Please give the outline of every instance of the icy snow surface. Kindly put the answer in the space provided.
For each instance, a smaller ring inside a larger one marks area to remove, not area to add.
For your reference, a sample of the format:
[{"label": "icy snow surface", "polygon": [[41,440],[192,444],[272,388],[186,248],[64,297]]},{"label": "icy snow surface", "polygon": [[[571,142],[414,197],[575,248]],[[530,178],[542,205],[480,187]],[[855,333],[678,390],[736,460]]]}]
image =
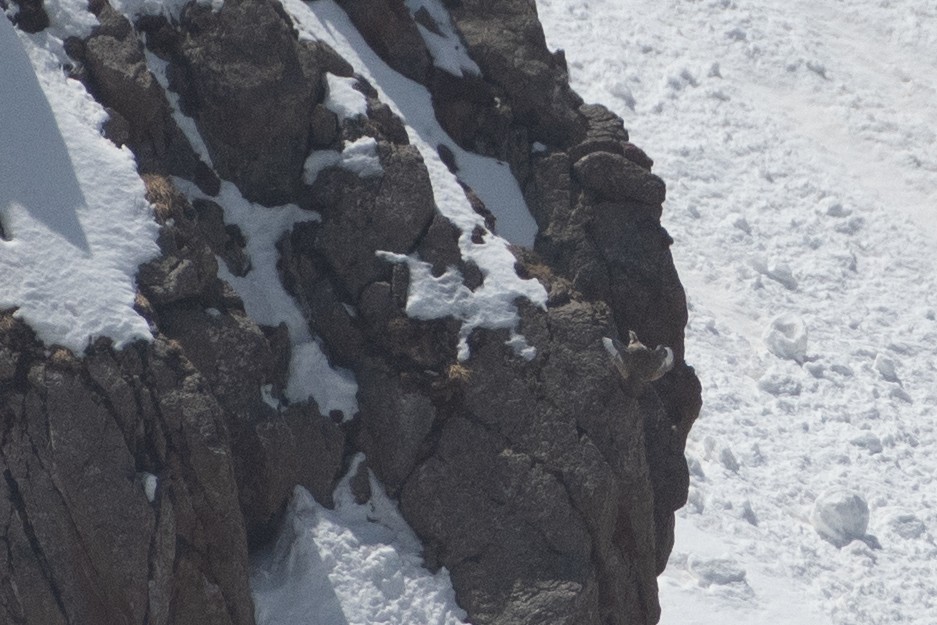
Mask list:
[{"label": "icy snow surface", "polygon": [[[515,260],[504,241],[531,246],[536,233],[536,225],[528,210],[516,180],[505,163],[464,151],[453,142],[436,121],[429,93],[424,87],[394,72],[370,49],[342,9],[331,0],[320,0],[307,4],[299,0],[284,0],[283,6],[293,17],[301,38],[326,41],[373,85],[382,99],[404,120],[411,143],[420,150],[427,168],[438,208],[461,232],[459,243],[463,258],[475,262],[485,278],[483,285],[474,291],[453,284],[457,272],[451,271],[438,279],[434,278],[419,258],[387,254],[388,259],[408,263],[411,273],[407,313],[424,319],[452,316],[463,321],[458,357],[463,360],[469,356],[466,338],[475,327],[506,328],[513,332],[509,342],[520,355],[531,359],[534,349],[515,331],[518,320],[515,299],[524,298],[537,305],[545,305],[546,293],[537,280],[519,278],[514,270]],[[471,236],[476,227],[484,227],[483,219],[473,210],[456,178],[444,165],[437,152],[438,145],[446,145],[455,156],[460,177],[472,188],[496,217],[499,236],[486,234],[482,243],[474,243]],[[438,298],[441,289],[446,290],[450,296]]]},{"label": "icy snow surface", "polygon": [[[118,348],[133,340],[152,338],[147,322],[133,310],[136,268],[159,252],[155,242],[157,228],[131,153],[115,147],[99,133],[106,114],[77,81],[67,80],[61,68],[62,40],[53,33],[63,34],[72,14],[55,2],[49,4],[53,28],[32,36],[16,31],[4,15],[0,15],[0,219],[6,240],[0,240],[0,308],[19,307],[15,315],[29,324],[47,345],[60,344],[81,355],[92,337],[109,336]],[[75,18],[74,28],[81,33],[91,25],[86,18]]]},{"label": "icy snow surface", "polygon": [[[550,46],[565,49],[574,86],[588,101],[604,103],[622,116],[636,143],[647,149],[669,187],[663,222],[676,241],[672,250],[690,302],[686,358],[697,367],[704,388],[704,408],[687,444],[692,483],[689,504],[678,513],[675,550],[660,583],[664,625],[743,623],[851,625],[905,623],[932,625],[937,622],[937,441],[935,434],[937,343],[935,260],[937,241],[937,5],[919,0],[792,1],[666,0],[642,3],[619,0],[536,0]],[[868,503],[867,536],[838,548],[819,533],[854,534],[866,521],[862,502]],[[828,494],[837,492],[850,494],[831,503]]]},{"label": "icy snow surface", "polygon": [[[250,574],[258,625],[367,625],[378,623],[393,625],[460,625],[466,614],[457,605],[446,568],[432,574],[422,566],[421,544],[369,471],[371,498],[364,506],[355,503],[348,476],[336,488],[334,511],[320,506],[304,488],[296,486],[279,538],[272,550],[255,558]],[[355,475],[364,456],[358,455],[347,475]]]}]

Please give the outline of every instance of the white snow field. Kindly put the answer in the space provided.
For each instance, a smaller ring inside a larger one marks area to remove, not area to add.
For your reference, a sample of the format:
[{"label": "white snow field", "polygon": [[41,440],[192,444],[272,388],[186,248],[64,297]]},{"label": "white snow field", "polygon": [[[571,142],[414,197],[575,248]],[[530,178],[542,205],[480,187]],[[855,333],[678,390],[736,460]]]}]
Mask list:
[{"label": "white snow field", "polygon": [[[18,307],[15,316],[27,322],[47,345],[59,344],[80,355],[93,337],[110,336],[118,348],[135,339],[151,339],[148,323],[133,310],[136,268],[159,252],[155,242],[157,229],[131,152],[114,147],[99,131],[107,115],[76,81],[66,80],[60,66],[65,54],[54,29],[31,36],[16,30],[4,15],[0,17],[0,222],[5,237],[0,242],[0,308]],[[85,27],[76,19],[75,30]]]},{"label": "white snow field", "polygon": [[676,549],[660,582],[664,625],[741,623],[866,625],[937,623],[937,386],[937,266],[937,3],[918,0],[791,1],[674,0],[536,0],[550,47],[565,49],[573,85],[587,101],[604,103],[623,117],[635,143],[647,150],[669,187],[663,222],[676,241],[672,250],[690,302],[687,355],[703,381],[704,406],[686,449],[691,471],[690,502],[678,513]]}]

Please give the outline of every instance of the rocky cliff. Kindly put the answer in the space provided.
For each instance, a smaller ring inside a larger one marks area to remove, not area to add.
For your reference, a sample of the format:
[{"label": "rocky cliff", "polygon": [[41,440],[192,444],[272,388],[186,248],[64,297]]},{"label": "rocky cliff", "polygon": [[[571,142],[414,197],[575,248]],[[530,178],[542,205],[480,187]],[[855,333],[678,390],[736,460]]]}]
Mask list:
[{"label": "rocky cliff", "polygon": [[[337,14],[331,0],[298,3],[257,0],[141,6],[92,0],[87,9],[98,21],[90,31],[62,38],[69,72],[108,112],[104,135],[132,150],[159,228],[160,255],[138,269],[136,307],[155,337],[119,349],[99,337],[81,354],[46,344],[11,309],[0,314],[0,414],[2,418],[0,520],[0,621],[16,624],[254,624],[248,578],[248,554],[273,538],[295,484],[304,486],[327,507],[336,483],[359,451],[423,543],[425,566],[448,568],[459,603],[476,625],[645,624],[659,618],[656,581],[673,545],[673,512],[684,503],[688,485],[683,443],[700,407],[700,385],[684,358],[685,300],[660,220],[666,189],[617,117],[600,105],[586,104],[569,88],[563,55],[547,49],[532,0],[339,1],[367,49],[354,59],[303,21]],[[481,261],[501,230],[486,181],[471,183],[469,157],[490,156],[513,173],[537,228],[532,244],[511,246],[510,277],[544,294],[514,299],[515,325],[415,313],[418,281],[452,279],[465,299],[495,289],[502,276]],[[355,375],[357,413],[326,406],[290,390],[304,331],[331,364]],[[673,370],[654,382],[624,382],[603,349],[602,337],[627,337],[631,330],[647,345],[667,345],[676,356]],[[275,258],[276,277],[303,316],[299,326],[258,317],[237,284],[258,275],[264,253]],[[424,89],[445,139],[425,133],[390,88]],[[441,210],[438,178],[456,179],[477,220],[467,226]],[[41,33],[51,21],[41,2],[14,0],[7,10],[20,30]],[[262,224],[279,219],[286,205],[309,216],[293,219],[260,247]],[[368,147],[371,161],[354,161],[349,146]],[[343,113],[342,88],[361,109]]]}]

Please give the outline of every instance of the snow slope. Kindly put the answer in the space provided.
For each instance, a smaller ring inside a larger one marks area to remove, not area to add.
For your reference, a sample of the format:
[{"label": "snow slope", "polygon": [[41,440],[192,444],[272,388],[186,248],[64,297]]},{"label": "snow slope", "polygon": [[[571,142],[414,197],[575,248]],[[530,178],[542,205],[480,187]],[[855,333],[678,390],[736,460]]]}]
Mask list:
[{"label": "snow slope", "polygon": [[448,573],[444,568],[433,574],[423,567],[422,545],[369,470],[371,498],[366,504],[355,503],[350,481],[364,458],[360,453],[335,491],[335,508],[330,510],[320,506],[304,488],[297,486],[275,547],[253,559],[251,578],[258,625],[363,625],[371,623],[437,625],[461,625],[466,614],[456,604]]},{"label": "snow slope", "polygon": [[[132,340],[151,338],[147,322],[133,310],[136,268],[159,252],[155,242],[157,229],[131,152],[114,147],[98,131],[107,114],[76,81],[67,80],[61,68],[62,51],[56,23],[51,30],[34,35],[21,34],[0,14],[0,188],[0,218],[5,240],[0,240],[0,309],[19,307],[15,315],[27,322],[47,345],[59,344],[81,354],[91,338],[109,335],[119,347]],[[63,16],[62,10],[51,11],[53,20]]]},{"label": "snow slope", "polygon": [[[550,46],[566,50],[573,86],[589,101],[603,102],[623,117],[636,143],[648,150],[669,187],[663,222],[676,241],[673,251],[690,303],[686,358],[696,366],[704,387],[704,409],[690,436],[687,453],[691,469],[690,503],[678,514],[676,548],[660,583],[664,624],[766,623],[841,624],[937,623],[937,434],[935,428],[937,349],[937,147],[934,130],[937,126],[937,5],[914,0],[794,1],[668,0],[652,3],[615,0],[536,0]],[[862,528],[862,505],[849,505],[845,495],[856,495],[868,506],[868,528],[836,546],[827,526]],[[840,507],[828,505],[829,497],[840,497]]]}]

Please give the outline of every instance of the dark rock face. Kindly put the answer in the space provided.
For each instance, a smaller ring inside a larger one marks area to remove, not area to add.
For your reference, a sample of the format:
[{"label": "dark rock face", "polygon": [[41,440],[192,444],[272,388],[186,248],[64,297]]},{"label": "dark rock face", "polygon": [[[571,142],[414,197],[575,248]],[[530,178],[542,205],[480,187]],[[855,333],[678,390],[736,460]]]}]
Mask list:
[{"label": "dark rock face", "polygon": [[[673,512],[686,501],[688,479],[683,445],[700,408],[700,385],[684,358],[685,297],[670,256],[671,239],[659,223],[666,189],[644,151],[630,143],[621,119],[600,105],[586,105],[569,89],[563,55],[547,52],[533,0],[464,0],[444,3],[482,75],[457,78],[433,67],[410,13],[400,0],[341,2],[371,45],[393,67],[430,88],[438,120],[460,145],[506,160],[519,180],[539,230],[534,250],[515,250],[519,274],[540,280],[549,295],[546,311],[521,303],[521,331],[538,354],[527,362],[504,345],[505,333],[478,329],[470,338],[471,359],[456,362],[459,322],[407,317],[408,270],[377,255],[381,251],[420,255],[438,276],[455,267],[472,290],[489,278],[459,253],[459,230],[438,212],[422,155],[408,141],[405,126],[362,78],[357,82],[369,105],[366,118],[341,121],[322,105],[324,72],[353,77],[355,69],[322,42],[299,42],[288,17],[276,0],[227,0],[219,12],[191,4],[176,23],[151,15],[132,25],[104,3],[94,3],[101,25],[88,40],[68,42],[78,76],[113,113],[108,135],[134,150],[159,222],[161,256],[139,268],[137,309],[150,323],[156,339],[116,351],[100,340],[81,359],[54,346],[47,351],[8,311],[0,313],[1,531],[10,548],[0,553],[0,619],[9,622],[250,625],[254,618],[247,581],[248,550],[272,537],[294,485],[302,484],[325,506],[350,455],[361,451],[424,543],[427,567],[448,567],[460,602],[475,625],[624,625],[656,623],[659,615],[656,580],[673,546]],[[182,176],[216,197],[222,179],[234,182],[247,198],[270,206],[293,200],[322,218],[297,224],[277,243],[280,277],[334,364],[350,368],[358,379],[360,415],[339,426],[312,401],[278,406],[289,375],[290,341],[286,327],[260,327],[218,275],[220,262],[235,276],[251,275],[243,232],[224,222],[223,196],[189,201],[165,174]],[[631,330],[648,346],[667,345],[675,352],[674,370],[646,386],[625,386],[602,347],[602,337],[626,337]],[[374,138],[383,174],[364,178],[337,167],[324,170],[310,187],[301,180],[309,149],[333,149],[362,137]],[[213,168],[200,161],[173,119],[166,94],[147,67],[140,32],[150,50],[168,64],[170,84],[206,142]]]},{"label": "dark rock face", "polygon": [[547,51],[543,32],[537,16],[535,3],[531,0],[462,0],[450,8],[453,20],[466,43],[470,55],[481,68],[486,80],[496,85],[509,96],[515,119],[530,130],[531,139],[546,143],[567,146],[580,137],[584,128],[577,109],[582,100],[569,88],[564,61]]},{"label": "dark rock face", "polygon": [[100,25],[86,42],[71,39],[68,46],[69,53],[83,64],[84,72],[81,76],[95,97],[109,109],[110,119],[105,129],[110,139],[119,145],[126,144],[133,149],[141,173],[169,174],[182,176],[199,181],[200,185],[211,184],[204,177],[212,177],[174,121],[166,96],[147,66],[142,46],[131,24],[107,4],[102,4],[97,14]]},{"label": "dark rock face", "polygon": [[[0,338],[5,350],[17,354],[15,373],[0,386],[0,407],[5,433],[0,455],[3,471],[3,535],[9,547],[4,558],[4,620],[18,622],[69,623],[144,623],[191,622],[246,624],[254,622],[246,575],[246,546],[241,518],[227,512],[237,507],[237,493],[222,409],[206,389],[205,382],[174,344],[163,339],[114,354],[104,342],[93,347],[82,362],[61,348],[48,356],[23,325],[4,313],[0,319]],[[147,472],[158,479],[154,500],[148,502],[144,487]]]},{"label": "dark rock face", "polygon": [[[36,33],[45,29],[49,24],[49,18],[43,4],[42,0],[11,0],[17,7],[17,12],[12,20],[15,25],[25,32]],[[3,7],[7,5],[0,3]]]},{"label": "dark rock face", "polygon": [[[652,499],[644,456],[643,416],[635,399],[626,396],[618,385],[599,341],[613,330],[608,308],[573,300],[544,314],[530,310],[524,317],[524,334],[539,350],[532,363],[519,362],[496,335],[486,334],[475,343],[460,412],[447,417],[433,456],[419,466],[402,491],[401,506],[416,530],[427,539],[430,551],[449,569],[464,606],[481,623],[631,623],[653,621],[656,613],[655,546]],[[564,382],[575,377],[575,388]]]},{"label": "dark rock face", "polygon": [[384,174],[379,178],[358,178],[355,174],[339,169],[333,169],[323,173],[315,186],[315,203],[324,217],[321,229],[316,235],[314,246],[337,274],[344,289],[355,297],[372,281],[388,278],[389,264],[375,256],[378,250],[400,253],[410,252],[433,218],[435,206],[431,186],[420,154],[415,148],[382,142],[378,147]]},{"label": "dark rock face", "polygon": [[303,52],[279,3],[257,0],[227,1],[217,13],[195,4],[189,5],[182,15],[179,33],[171,49],[171,87],[179,92],[184,111],[193,117],[207,145],[216,171],[221,178],[233,181],[248,199],[268,205],[282,204],[294,198],[309,144],[311,111],[321,92],[321,70],[310,51]]},{"label": "dark rock face", "polygon": [[369,45],[373,49],[394,69],[401,74],[418,82],[424,82],[431,65],[431,58],[414,22],[402,0],[340,0],[339,4],[345,10]]}]

